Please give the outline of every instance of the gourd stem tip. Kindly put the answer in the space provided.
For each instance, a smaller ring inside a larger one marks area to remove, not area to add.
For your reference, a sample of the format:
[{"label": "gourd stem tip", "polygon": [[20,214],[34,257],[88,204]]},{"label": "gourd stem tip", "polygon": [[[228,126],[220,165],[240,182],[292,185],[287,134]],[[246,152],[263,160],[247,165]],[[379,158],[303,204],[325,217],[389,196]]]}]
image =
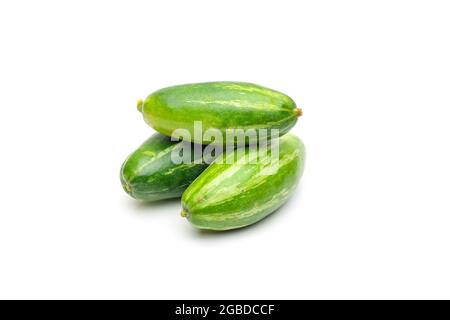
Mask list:
[{"label": "gourd stem tip", "polygon": [[137,102],[137,108],[139,112],[142,112],[143,105],[143,101],[142,99],[138,99]]},{"label": "gourd stem tip", "polygon": [[182,217],[187,217],[188,216],[188,212],[184,209],[182,209],[181,214]]},{"label": "gourd stem tip", "polygon": [[296,116],[299,117],[303,115],[303,112],[301,108],[296,108],[295,111]]}]

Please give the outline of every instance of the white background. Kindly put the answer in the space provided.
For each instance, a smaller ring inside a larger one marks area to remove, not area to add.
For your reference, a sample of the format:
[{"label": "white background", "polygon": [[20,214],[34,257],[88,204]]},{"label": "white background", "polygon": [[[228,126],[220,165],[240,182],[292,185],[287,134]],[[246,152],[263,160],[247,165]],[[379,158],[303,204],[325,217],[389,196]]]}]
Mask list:
[{"label": "white background", "polygon": [[[450,150],[450,5],[449,1],[164,1],[3,1],[0,5],[0,137],[1,141],[0,222],[0,298],[311,298],[450,298]],[[136,109],[136,100],[160,88],[176,84],[219,80],[249,81],[288,93],[305,112],[293,130],[304,140],[308,153],[304,178],[292,199],[277,213],[250,228],[217,234],[199,232],[180,216],[180,200],[151,204],[141,204],[126,196],[119,181],[119,169],[123,159],[152,133]]]}]

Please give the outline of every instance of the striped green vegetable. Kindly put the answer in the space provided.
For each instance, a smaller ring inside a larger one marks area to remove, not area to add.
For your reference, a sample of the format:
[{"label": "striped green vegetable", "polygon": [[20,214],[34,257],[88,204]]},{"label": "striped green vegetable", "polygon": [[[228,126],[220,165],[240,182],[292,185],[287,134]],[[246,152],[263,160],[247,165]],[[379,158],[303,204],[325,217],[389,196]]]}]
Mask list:
[{"label": "striped green vegetable", "polygon": [[191,159],[195,160],[201,156],[201,154],[197,156],[194,151],[194,146],[189,143],[183,142],[175,142],[163,135],[156,133],[147,140],[125,160],[120,171],[120,177],[124,190],[132,197],[140,200],[153,201],[164,199],[180,197],[184,191],[188,186],[207,166],[204,162],[196,163],[183,163],[177,164],[172,161],[171,156],[172,151],[179,150],[185,143],[184,147],[191,148]]},{"label": "striped green vegetable", "polygon": [[[304,166],[305,149],[302,141],[292,134],[287,134],[279,139],[279,159],[278,163],[271,161],[271,152],[261,156],[256,163],[252,163],[260,150],[247,147],[244,153],[236,153],[227,154],[224,162],[220,163],[218,158],[187,188],[182,197],[182,216],[186,217],[196,228],[221,231],[248,226],[264,218],[285,203],[292,193],[302,174]],[[243,164],[238,161],[246,156],[247,161]],[[235,159],[234,164],[228,161],[231,157]]]},{"label": "striped green vegetable", "polygon": [[236,82],[211,82],[206,83],[180,85],[162,89],[151,94],[144,101],[138,100],[138,109],[143,115],[146,122],[157,131],[167,136],[172,136],[175,129],[185,129],[190,133],[190,137],[184,137],[185,140],[202,144],[209,144],[211,140],[202,136],[194,136],[194,121],[201,121],[203,132],[209,129],[220,130],[225,144],[226,129],[278,129],[280,136],[286,133],[294,126],[301,111],[290,97],[280,92],[250,83]]}]

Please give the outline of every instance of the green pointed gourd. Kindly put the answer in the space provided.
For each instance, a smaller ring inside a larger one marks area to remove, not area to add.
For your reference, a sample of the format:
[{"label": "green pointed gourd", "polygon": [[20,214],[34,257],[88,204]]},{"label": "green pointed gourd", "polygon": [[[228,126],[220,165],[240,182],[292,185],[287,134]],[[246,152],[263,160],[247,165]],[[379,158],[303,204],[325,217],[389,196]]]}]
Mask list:
[{"label": "green pointed gourd", "polygon": [[280,92],[254,84],[239,82],[209,82],[207,83],[188,84],[169,87],[157,91],[151,94],[144,101],[138,100],[138,109],[143,115],[145,122],[157,131],[167,136],[172,136],[177,129],[186,129],[190,137],[183,136],[184,140],[202,144],[207,144],[213,141],[203,135],[199,136],[195,134],[194,126],[196,121],[201,121],[201,128],[204,133],[207,129],[219,130],[223,137],[223,143],[226,143],[226,129],[265,129],[269,130],[274,129],[278,130],[280,136],[288,132],[295,124],[302,112],[291,98]]},{"label": "green pointed gourd", "polygon": [[[196,154],[194,145],[189,143],[172,141],[169,137],[156,133],[147,140],[125,160],[120,171],[120,177],[123,188],[132,197],[139,200],[153,201],[180,197],[189,184],[206,169],[208,165],[204,162],[194,161],[202,158],[201,152]],[[191,163],[174,163],[171,156],[172,152],[181,152],[181,148],[187,148],[191,149],[191,161],[185,161]]]},{"label": "green pointed gourd", "polygon": [[[186,217],[192,225],[198,228],[220,231],[244,227],[259,221],[283,205],[291,195],[303,172],[305,156],[305,149],[302,141],[292,134],[287,134],[276,141],[278,145],[278,162],[273,160],[271,151],[259,156],[258,161],[251,161],[257,157],[259,149],[247,147],[240,155],[236,152],[225,155],[225,160],[220,163],[218,158],[187,188],[182,197],[182,216]],[[239,159],[247,159],[242,164]]]}]

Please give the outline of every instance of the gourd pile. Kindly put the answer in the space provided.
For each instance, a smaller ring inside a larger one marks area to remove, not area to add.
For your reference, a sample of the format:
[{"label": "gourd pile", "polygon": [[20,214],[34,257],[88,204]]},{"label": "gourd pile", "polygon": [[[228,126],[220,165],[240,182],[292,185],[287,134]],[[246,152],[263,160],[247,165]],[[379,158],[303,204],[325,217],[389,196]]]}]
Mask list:
[{"label": "gourd pile", "polygon": [[[244,227],[257,222],[281,207],[292,194],[303,172],[305,155],[305,149],[301,140],[288,132],[296,123],[302,112],[291,98],[280,92],[254,84],[238,82],[210,82],[169,87],[154,92],[143,101],[139,99],[137,107],[142,114],[146,123],[158,132],[147,140],[125,160],[121,168],[120,175],[122,186],[129,195],[138,200],[151,201],[181,197],[182,210],[181,215],[197,228],[220,231]],[[264,135],[258,135],[252,141],[247,136],[239,142],[228,133],[240,130],[254,130],[267,133],[267,140]],[[277,136],[271,137],[270,132],[276,132]],[[185,161],[174,161],[182,156]],[[199,125],[202,131],[198,132]]]}]

